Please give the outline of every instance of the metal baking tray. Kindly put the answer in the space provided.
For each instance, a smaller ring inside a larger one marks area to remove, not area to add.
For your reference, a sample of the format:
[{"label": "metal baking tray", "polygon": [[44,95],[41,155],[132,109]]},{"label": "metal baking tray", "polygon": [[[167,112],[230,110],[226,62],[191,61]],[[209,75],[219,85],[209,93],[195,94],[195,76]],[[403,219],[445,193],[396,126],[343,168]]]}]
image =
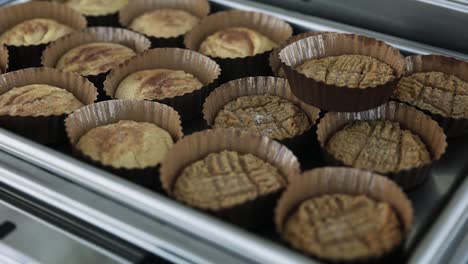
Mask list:
[{"label": "metal baking tray", "polygon": [[[37,144],[0,128],[0,183],[21,193],[31,195],[36,199],[82,220],[133,244],[151,253],[177,263],[317,263],[317,261],[289,248],[281,242],[271,226],[255,232],[249,232],[169,199],[163,194],[153,192],[75,159],[67,148],[53,149]],[[434,263],[447,262],[464,237],[468,229],[468,180],[465,176],[468,163],[468,136],[449,140],[449,146],[446,154],[432,172],[430,177],[422,186],[408,193],[415,210],[415,224],[401,254],[395,262],[407,261],[411,263]],[[211,0],[213,10],[232,9],[254,10],[271,14],[286,20],[293,25],[296,33],[307,31],[332,31],[360,33],[387,41],[406,54],[418,54],[437,53],[467,59],[468,55],[390,36],[379,33],[293,12],[246,0]],[[316,145],[310,151],[299,157],[305,169],[323,165]],[[201,119],[185,125],[185,132],[190,133],[200,128]]]}]

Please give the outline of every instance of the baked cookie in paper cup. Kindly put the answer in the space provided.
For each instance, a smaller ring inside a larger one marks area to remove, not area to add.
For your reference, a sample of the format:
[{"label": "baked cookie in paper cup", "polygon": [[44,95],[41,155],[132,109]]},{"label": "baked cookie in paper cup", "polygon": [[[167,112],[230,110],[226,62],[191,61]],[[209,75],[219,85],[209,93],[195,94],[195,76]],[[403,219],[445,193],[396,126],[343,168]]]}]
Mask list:
[{"label": "baked cookie in paper cup", "polygon": [[172,197],[185,204],[199,209],[235,224],[248,228],[255,228],[270,223],[273,215],[273,208],[279,194],[288,184],[291,179],[300,174],[300,167],[297,159],[291,151],[277,142],[261,136],[237,129],[214,129],[195,133],[179,141],[169,152],[161,166],[161,180],[165,191]]},{"label": "baked cookie in paper cup", "polygon": [[412,206],[410,201],[403,191],[394,183],[386,178],[377,174],[356,169],[339,167],[325,167],[308,171],[293,180],[282,195],[277,204],[275,212],[275,223],[277,231],[283,239],[292,247],[309,255],[324,261],[335,263],[379,263],[391,260],[393,255],[397,255],[412,228],[414,215]]},{"label": "baked cookie in paper cup", "polygon": [[8,129],[16,133],[41,143],[49,145],[58,145],[66,141],[65,131],[63,121],[70,113],[83,106],[93,103],[97,97],[97,92],[95,87],[89,81],[74,73],[68,73],[49,68],[30,68],[0,75],[0,126]]},{"label": "baked cookie in paper cup", "polygon": [[145,35],[151,40],[153,48],[158,47],[177,47],[182,48],[184,35],[192,29],[205,17],[210,13],[210,6],[207,0],[132,0],[130,4],[120,12],[120,23],[122,26]]},{"label": "baked cookie in paper cup", "polygon": [[285,72],[294,94],[301,100],[323,110],[341,112],[356,112],[371,109],[383,104],[388,101],[405,70],[405,60],[398,50],[382,41],[360,35],[329,32],[299,40],[285,47],[279,54]]},{"label": "baked cookie in paper cup", "polygon": [[9,56],[8,51],[6,47],[2,45],[0,45],[0,74],[6,73],[8,69]]},{"label": "baked cookie in paper cup", "polygon": [[136,100],[110,100],[86,106],[74,112],[65,121],[67,134],[75,155],[92,164],[140,185],[144,186],[153,190],[161,190],[161,185],[159,179],[159,168],[161,162],[174,143],[183,137],[180,117],[176,111],[170,107],[155,102]]},{"label": "baked cookie in paper cup", "polygon": [[292,29],[290,25],[281,19],[257,12],[243,11],[222,11],[209,16],[202,20],[200,24],[191,31],[186,34],[184,42],[187,48],[198,51],[213,58],[221,67],[223,71],[222,80],[224,82],[244,77],[253,76],[266,76],[271,75],[271,70],[268,65],[268,57],[272,50],[292,36]]},{"label": "baked cookie in paper cup", "polygon": [[271,68],[274,75],[282,78],[286,78],[285,74],[284,69],[282,69],[281,61],[279,57],[279,55],[280,51],[289,45],[297,41],[308,37],[325,33],[327,32],[305,32],[300,34],[293,36],[274,49],[273,50],[270,54],[269,59],[269,64]]},{"label": "baked cookie in paper cup", "polygon": [[41,54],[48,44],[62,37],[74,32],[82,30],[86,27],[86,19],[77,12],[68,6],[57,3],[35,1],[0,8],[0,17],[2,17],[2,23],[0,23],[0,43],[6,46],[10,55],[9,71],[32,67],[39,67],[41,64]]},{"label": "baked cookie in paper cup", "polygon": [[204,104],[203,110],[204,118],[209,126],[216,128],[236,128],[246,130],[263,135],[278,141],[294,151],[297,155],[303,147],[307,147],[307,142],[314,141],[315,133],[314,125],[318,122],[320,111],[319,109],[308,105],[297,99],[292,93],[286,79],[271,77],[247,77],[228,82],[215,89],[207,98]]},{"label": "baked cookie in paper cup", "polygon": [[[61,3],[66,5],[74,9],[84,16],[85,16],[87,21],[88,27],[101,26],[119,27],[119,11],[127,5],[131,1],[127,0],[49,0],[49,1]],[[48,1],[46,0],[35,0],[38,1]]]},{"label": "baked cookie in paper cup", "polygon": [[402,103],[390,102],[377,108],[366,111],[353,113],[335,112],[327,113],[321,120],[317,128],[318,140],[326,159],[331,164],[352,167],[376,172],[386,176],[395,181],[407,191],[421,184],[430,176],[431,168],[445,153],[447,145],[446,136],[442,128],[431,118],[415,108]]},{"label": "baked cookie in paper cup", "polygon": [[53,67],[68,72],[75,72],[87,78],[98,88],[100,101],[107,98],[103,89],[103,84],[110,70],[114,68],[140,53],[150,48],[151,44],[147,38],[140,34],[125,29],[106,27],[93,27],[83,31],[71,34],[56,41],[49,45],[45,50],[42,57],[42,64],[47,67]]},{"label": "baked cookie in paper cup", "polygon": [[218,83],[218,79],[221,71],[219,65],[208,57],[194,51],[176,48],[160,48],[147,51],[129,60],[112,71],[107,78],[104,84],[104,90],[109,97],[117,99],[136,99],[157,101],[169,105],[179,112],[183,121],[186,121],[201,117],[202,106],[205,99]]},{"label": "baked cookie in paper cup", "polygon": [[439,55],[415,55],[406,58],[406,62],[407,70],[405,75],[399,82],[395,91],[394,95],[399,101],[407,103],[423,111],[437,121],[444,129],[448,137],[455,137],[468,133],[468,62],[452,58]]}]

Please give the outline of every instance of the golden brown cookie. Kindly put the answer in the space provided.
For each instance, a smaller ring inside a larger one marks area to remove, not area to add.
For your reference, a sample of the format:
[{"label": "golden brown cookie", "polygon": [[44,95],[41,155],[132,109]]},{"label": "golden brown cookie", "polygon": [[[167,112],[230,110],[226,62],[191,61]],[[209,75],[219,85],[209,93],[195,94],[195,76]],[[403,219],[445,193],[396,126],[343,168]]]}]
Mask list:
[{"label": "golden brown cookie", "polygon": [[468,118],[468,83],[453,75],[449,75],[441,72],[422,72],[418,73],[415,73],[401,79],[397,87],[395,94],[400,100],[420,108],[445,117],[464,118]]},{"label": "golden brown cookie", "polygon": [[116,123],[98,127],[91,130],[81,137],[76,147],[94,160],[99,161],[103,164],[112,166],[116,168],[141,169],[158,165],[164,158],[167,152],[173,146],[173,139],[167,131],[151,123],[123,120]]},{"label": "golden brown cookie", "polygon": [[203,87],[203,84],[193,75],[183,71],[164,69],[156,69],[152,70],[145,70],[136,72],[128,76],[119,84],[114,97],[120,99],[135,99],[158,100],[180,96],[194,91]]},{"label": "golden brown cookie", "polygon": [[303,133],[312,126],[306,114],[298,107],[294,104],[277,96],[267,95],[252,95],[241,97],[225,105],[221,111],[216,116],[214,123],[214,128],[228,128],[232,127],[246,129],[269,137],[273,139],[281,140],[299,135]]},{"label": "golden brown cookie", "polygon": [[45,44],[56,40],[75,31],[74,29],[66,25],[61,24],[54,20],[50,19],[37,18],[25,21],[15,26],[3,33],[0,37],[0,43],[2,44],[16,46],[23,46]]},{"label": "golden brown cookie", "polygon": [[82,102],[75,98],[73,94],[64,89],[44,84],[34,84],[15,88],[14,88],[0,96],[0,115],[29,116],[46,116],[68,114],[83,106]]},{"label": "golden brown cookie", "polygon": [[115,43],[97,42],[96,43],[92,43],[81,45],[72,49],[63,55],[58,61],[56,67],[58,69],[69,72],[76,72],[83,76],[97,75],[101,73],[104,73],[119,65],[137,54],[134,51],[126,46]]},{"label": "golden brown cookie", "polygon": [[369,170],[381,173],[397,172],[402,170],[420,167],[429,163],[431,159],[430,154],[426,146],[419,137],[408,130],[401,129],[399,123],[387,121],[360,121],[346,125],[342,130],[335,133],[328,142],[325,149],[337,159],[352,167]]},{"label": "golden brown cookie", "polygon": [[277,43],[275,43],[267,37],[254,30],[243,27],[231,27],[217,32],[207,37],[200,46],[199,52],[212,57],[225,58],[241,58],[263,53],[271,50],[277,46]]},{"label": "golden brown cookie", "polygon": [[174,185],[174,194],[177,199],[191,205],[199,208],[217,210],[225,208],[229,208],[280,190],[286,186],[286,180],[275,167],[251,154],[242,154],[231,151],[222,151],[224,152],[210,154],[202,160],[197,161],[186,167],[177,179]]},{"label": "golden brown cookie", "polygon": [[311,255],[326,259],[343,260],[369,259],[373,257],[379,257],[387,253],[400,244],[403,238],[402,227],[397,215],[389,204],[375,201],[363,195],[355,196],[340,194],[325,195],[309,199],[301,203],[299,207],[289,218],[285,224],[284,238],[296,248],[302,250]]},{"label": "golden brown cookie", "polygon": [[82,14],[88,16],[97,16],[110,14],[118,12],[121,9],[130,1],[127,0],[65,0],[66,4],[73,8]]},{"label": "golden brown cookie", "polygon": [[311,78],[317,81],[321,81],[327,84],[352,88],[365,88],[384,84],[396,78],[395,77],[393,69],[388,65],[372,57],[361,55],[343,55],[339,56],[334,56],[318,59],[308,60],[295,69],[309,78]]},{"label": "golden brown cookie", "polygon": [[157,9],[145,13],[135,18],[130,25],[129,28],[140,33],[142,33],[148,36],[162,38],[177,37],[186,33],[198,24],[200,20],[199,18],[183,10],[175,9]]}]

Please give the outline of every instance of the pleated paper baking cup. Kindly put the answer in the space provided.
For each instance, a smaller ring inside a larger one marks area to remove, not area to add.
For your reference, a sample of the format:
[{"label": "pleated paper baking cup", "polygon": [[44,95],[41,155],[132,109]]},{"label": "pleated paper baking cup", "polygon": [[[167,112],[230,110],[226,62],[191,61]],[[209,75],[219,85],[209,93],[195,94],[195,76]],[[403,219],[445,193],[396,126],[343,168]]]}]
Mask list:
[{"label": "pleated paper baking cup", "polygon": [[[88,27],[105,26],[114,27],[118,27],[119,25],[119,11],[111,11],[107,12],[103,12],[99,14],[93,15],[81,14],[86,18]],[[32,0],[35,1],[43,1],[55,2],[63,4],[64,4],[69,0]],[[131,2],[133,1],[128,1]]]},{"label": "pleated paper baking cup", "polygon": [[[0,82],[0,95],[5,93],[16,87],[20,87],[33,84],[44,84],[62,88],[70,92],[84,105],[92,104],[97,99],[97,92],[95,87],[89,81],[74,73],[68,73],[49,68],[31,68],[8,73],[1,75]],[[46,116],[24,116],[6,115],[0,116],[0,125],[5,128],[43,144],[52,145],[57,145],[65,142],[66,135],[63,122],[67,114],[62,115]]]},{"label": "pleated paper baking cup", "polygon": [[[123,120],[152,123],[165,130],[170,134],[175,143],[183,137],[182,127],[179,114],[172,108],[165,105],[154,102],[138,100],[110,100],[86,106],[72,113],[65,121],[66,131],[75,155],[92,164],[140,185],[156,190],[161,190],[161,186],[159,178],[159,165],[143,168],[136,168],[114,167],[109,164],[105,164],[98,160],[94,160],[76,147],[81,137],[91,130],[98,127],[116,123]],[[119,142],[114,143],[119,145]]]},{"label": "pleated paper baking cup", "polygon": [[302,39],[312,36],[314,36],[325,33],[326,32],[306,32],[293,36],[273,50],[270,54],[269,59],[269,64],[271,68],[274,75],[282,78],[286,78],[285,74],[284,69],[282,69],[281,61],[279,57],[279,55],[280,51],[289,45]]},{"label": "pleated paper baking cup", "polygon": [[307,116],[311,124],[311,126],[303,133],[294,137],[281,140],[278,141],[297,153],[299,150],[308,141],[309,141],[315,137],[315,130],[311,128],[318,122],[320,111],[319,109],[308,105],[297,99],[292,93],[286,79],[271,77],[246,77],[226,83],[217,88],[207,98],[204,104],[203,109],[204,118],[209,126],[214,126],[215,119],[219,112],[223,109],[225,105],[243,96],[258,95],[271,95],[283,98],[299,107]]},{"label": "pleated paper baking cup", "polygon": [[349,166],[342,161],[335,158],[332,154],[327,151],[326,146],[332,136],[346,125],[356,121],[368,121],[377,120],[398,122],[403,129],[406,129],[419,136],[429,151],[431,158],[431,162],[420,167],[393,172],[386,173],[385,175],[396,182],[406,190],[411,189],[423,183],[430,175],[431,170],[434,164],[436,164],[446,151],[447,145],[446,136],[442,128],[433,120],[422,112],[412,107],[402,103],[390,102],[377,108],[366,111],[353,113],[339,113],[333,112],[327,113],[318,125],[317,132],[318,140],[326,159],[329,164],[344,166]]},{"label": "pleated paper baking cup", "polygon": [[[364,195],[377,201],[388,203],[396,213],[402,226],[403,240],[407,237],[412,227],[413,221],[413,208],[410,201],[401,189],[391,181],[378,174],[350,168],[334,167],[325,167],[308,171],[290,183],[278,202],[275,211],[275,223],[277,231],[284,239],[285,225],[292,213],[306,200],[325,195],[341,194],[354,195],[352,196]],[[382,261],[400,248],[398,246],[386,254],[379,257],[360,259],[343,259],[338,256],[334,259],[323,259],[329,261],[336,263],[350,262],[355,263],[364,263]]]},{"label": "pleated paper baking cup", "polygon": [[[420,72],[441,72],[450,75],[454,75],[466,82],[468,82],[468,62],[452,58],[439,55],[417,55],[413,56],[406,57],[406,66],[407,68],[405,76],[408,76]],[[467,113],[467,117],[456,117],[444,116],[416,106],[411,104],[410,104],[423,111],[430,116],[440,124],[440,126],[444,128],[445,132],[449,138],[464,135],[468,133],[468,111]],[[451,97],[446,100],[453,102],[452,96],[448,92],[444,94]],[[409,104],[397,96],[398,100]]]},{"label": "pleated paper baking cup", "polygon": [[[18,24],[31,19],[42,18],[51,19],[68,26],[78,31],[86,28],[86,21],[84,17],[76,11],[65,5],[57,3],[33,1],[21,4],[14,5],[0,9],[0,16],[2,19],[2,23],[0,23],[0,35]],[[6,45],[10,55],[10,62],[9,67],[10,71],[31,67],[37,67],[41,66],[41,56],[43,51],[49,43],[45,44],[22,46],[16,46]]]},{"label": "pleated paper baking cup", "polygon": [[[186,34],[184,42],[187,48],[198,51],[203,41],[209,36],[221,30],[231,27],[246,27],[256,31],[267,37],[276,43],[282,43],[292,36],[292,29],[290,25],[281,19],[257,12],[243,11],[223,11],[209,16],[202,20],[200,24],[191,31]],[[213,58],[221,67],[223,71],[222,80],[224,82],[244,77],[253,76],[267,76],[272,74],[268,64],[268,58],[271,51],[268,51],[261,54],[242,58]]]},{"label": "pleated paper baking cup", "polygon": [[[137,53],[141,53],[149,49],[151,45],[150,41],[142,35],[125,29],[106,27],[96,27],[92,28],[89,28],[81,32],[77,32],[64,37],[52,43],[44,50],[42,58],[42,66],[54,68],[62,56],[72,49],[82,45],[99,42],[116,43],[128,47]],[[84,76],[94,84],[98,89],[100,100],[108,99],[107,98],[103,88],[105,80],[110,71],[109,71],[94,75],[90,75]]]},{"label": "pleated paper baking cup", "polygon": [[[128,28],[130,26],[134,19],[148,12],[159,9],[176,9],[185,11],[201,19],[202,19],[208,15],[210,11],[210,6],[207,0],[156,0],[158,1],[150,0],[132,0],[130,4],[120,11],[120,24],[124,27]],[[182,35],[175,37],[169,37],[167,38],[151,36],[146,36],[151,40],[153,48],[160,47],[176,47],[183,48],[184,33]]]},{"label": "pleated paper baking cup", "polygon": [[[383,104],[388,101],[405,70],[405,60],[398,50],[382,41],[360,35],[339,33],[325,33],[319,35],[306,38],[293,43],[289,45],[280,52],[280,59],[284,66],[284,70],[291,86],[293,92],[300,100],[324,110],[340,112],[354,112],[367,110]],[[394,71],[395,78],[393,80],[381,85],[376,85],[365,88],[351,88],[344,86],[331,85],[326,83],[309,78],[305,75],[297,71],[296,68],[309,60],[342,55],[352,55],[350,54],[364,55],[374,58],[390,66]]]},{"label": "pleated paper baking cup", "polygon": [[5,73],[7,72],[8,68],[9,56],[7,48],[3,45],[0,45],[0,74]]},{"label": "pleated paper baking cup", "polygon": [[153,100],[169,105],[178,111],[183,121],[191,120],[201,116],[202,106],[205,99],[209,94],[218,84],[218,79],[221,71],[219,65],[208,57],[196,52],[188,50],[176,48],[159,48],[147,51],[129,60],[112,71],[107,78],[104,84],[104,89],[108,97],[115,98],[115,94],[121,82],[129,75],[142,70],[162,69],[179,70],[189,73],[195,76],[203,85],[200,89],[177,96],[160,100]]},{"label": "pleated paper baking cup", "polygon": [[[233,151],[243,154],[252,154],[277,168],[287,181],[288,181],[300,174],[300,168],[299,163],[293,153],[285,147],[274,141],[267,138],[240,130],[232,129],[214,129],[195,133],[179,141],[169,152],[161,166],[161,179],[164,189],[170,196],[174,197],[173,189],[176,181],[183,169],[195,162],[203,159],[208,155],[212,153],[218,153],[226,150]],[[276,192],[244,203],[233,207],[216,210],[205,209],[206,212],[215,215],[233,223],[249,228],[253,228],[270,223],[273,215],[273,207],[280,192]]]}]

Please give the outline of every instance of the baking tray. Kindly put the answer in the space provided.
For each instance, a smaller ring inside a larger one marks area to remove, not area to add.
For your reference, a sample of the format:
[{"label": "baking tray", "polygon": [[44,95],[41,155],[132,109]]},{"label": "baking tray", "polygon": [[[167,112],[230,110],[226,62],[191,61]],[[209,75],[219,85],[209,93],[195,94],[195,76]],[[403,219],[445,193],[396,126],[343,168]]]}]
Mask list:
[{"label": "baking tray", "polygon": [[[168,226],[173,230],[211,248],[213,252],[199,251],[199,256],[205,254],[204,258],[197,259],[193,263],[205,262],[209,263],[211,258],[206,255],[219,251],[242,263],[315,263],[315,260],[290,249],[281,242],[273,229],[272,225],[252,233],[231,225],[170,200],[165,195],[146,190],[108,173],[84,164],[71,156],[70,148],[65,145],[53,149],[33,143],[4,130],[0,130],[0,149],[49,172],[68,182],[96,193],[105,198],[135,210],[135,214],[140,214]],[[457,217],[456,213],[468,209],[467,199],[463,194],[468,192],[468,184],[465,176],[468,165],[468,136],[449,140],[449,146],[446,154],[432,172],[428,180],[420,187],[408,193],[415,209],[415,225],[401,253],[395,261],[417,261],[421,259],[436,260],[436,257],[445,257],[451,246],[455,247],[460,239],[459,235],[453,237],[448,234],[466,232],[464,214]],[[438,53],[468,59],[467,55],[366,30],[318,18],[303,15],[251,1],[235,0],[237,1],[211,0],[213,11],[228,9],[243,9],[260,11],[281,17],[292,24],[296,33],[307,31],[335,31],[359,33],[385,40],[401,50],[406,55],[415,54]],[[304,170],[323,165],[317,142],[313,142],[298,155]],[[188,134],[206,128],[201,118],[184,124],[184,132]],[[179,244],[182,250],[177,252],[188,263],[196,252],[183,252],[184,243]],[[151,252],[155,252],[142,241],[135,240],[134,243]],[[457,218],[458,222],[449,226],[444,224],[441,220]],[[103,228],[109,228],[103,225],[104,217],[92,223]],[[428,250],[438,245],[444,245],[445,250]],[[93,205],[78,196],[76,202]],[[186,244],[187,251],[198,249]],[[117,209],[107,214],[119,214]],[[142,228],[136,221],[134,228]],[[156,231],[153,237],[156,241],[158,235]],[[118,235],[119,230],[112,229]],[[23,188],[20,184],[16,188]]]}]

